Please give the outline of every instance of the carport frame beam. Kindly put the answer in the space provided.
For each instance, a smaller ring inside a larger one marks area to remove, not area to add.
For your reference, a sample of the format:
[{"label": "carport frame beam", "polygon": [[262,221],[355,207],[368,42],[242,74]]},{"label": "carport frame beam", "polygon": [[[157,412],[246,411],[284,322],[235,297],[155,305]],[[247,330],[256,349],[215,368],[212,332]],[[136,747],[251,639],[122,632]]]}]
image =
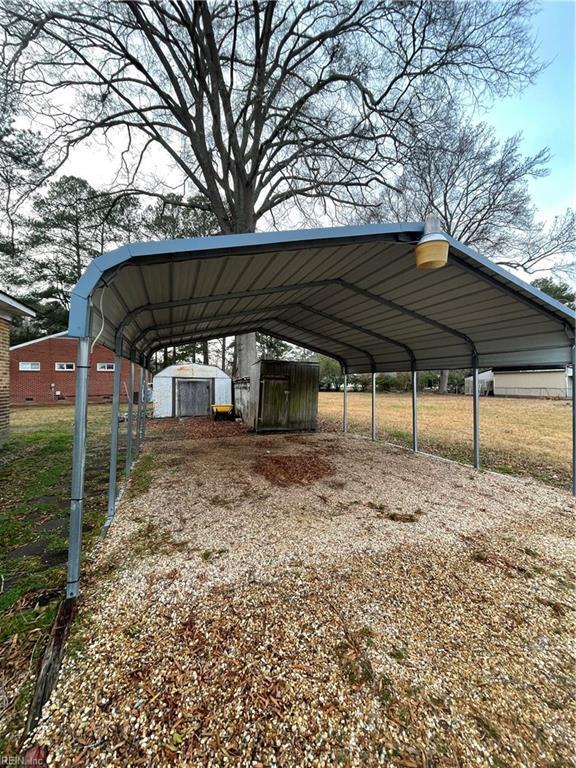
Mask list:
[{"label": "carport frame beam", "polygon": [[343,433],[348,433],[348,377],[347,373],[344,373],[343,380]]},{"label": "carport frame beam", "polygon": [[143,380],[144,388],[143,401],[142,408],[141,423],[140,446],[144,440],[146,431],[147,417],[147,404],[146,395],[148,388],[149,371],[145,371]]},{"label": "carport frame beam", "polygon": [[416,370],[412,370],[412,391],[411,395],[412,403],[412,448],[414,452],[418,452],[418,423],[417,400],[417,395],[418,375]]},{"label": "carport frame beam", "polygon": [[479,369],[476,361],[474,361],[473,372],[473,444],[474,466],[476,469],[480,469],[481,465],[480,454],[480,407],[479,400],[480,396]]},{"label": "carport frame beam", "polygon": [[139,391],[137,415],[136,445],[136,456],[140,454],[142,439],[142,418],[143,420],[142,412],[145,405],[143,401],[145,387],[144,384],[145,380],[144,378],[145,372],[143,366],[140,366],[139,379]]},{"label": "carport frame beam", "polygon": [[82,337],[78,341],[76,372],[75,416],[72,462],[71,500],[70,513],[69,538],[66,595],[67,598],[76,598],[79,594],[84,496],[87,423],[88,388],[90,361],[90,337]]},{"label": "carport frame beam", "polygon": [[133,443],[133,411],[134,391],[135,369],[134,362],[130,362],[128,396],[127,425],[127,439],[125,463],[125,477],[128,478],[131,470],[133,455],[132,445]]},{"label": "carport frame beam", "polygon": [[372,376],[371,385],[371,438],[374,442],[377,436],[376,413],[376,373],[374,372],[370,375]]}]

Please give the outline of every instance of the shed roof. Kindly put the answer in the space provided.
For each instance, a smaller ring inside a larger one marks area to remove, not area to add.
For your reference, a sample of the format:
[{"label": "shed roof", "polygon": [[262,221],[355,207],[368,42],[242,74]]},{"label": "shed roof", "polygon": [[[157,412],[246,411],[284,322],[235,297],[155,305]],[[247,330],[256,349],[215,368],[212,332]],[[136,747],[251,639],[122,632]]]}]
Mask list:
[{"label": "shed roof", "polygon": [[0,291],[0,315],[4,315],[9,318],[17,316],[22,317],[35,317],[35,311],[17,299],[2,291]]},{"label": "shed roof", "polygon": [[425,228],[422,223],[395,224],[236,235],[130,244],[95,259],[72,291],[69,336],[91,336],[125,356],[144,359],[155,349],[180,343],[258,330],[336,358],[350,372],[469,367],[475,359],[481,367],[509,365],[554,365],[570,363],[574,333],[574,312],[451,237],[448,266],[436,271],[418,271],[413,251]]}]

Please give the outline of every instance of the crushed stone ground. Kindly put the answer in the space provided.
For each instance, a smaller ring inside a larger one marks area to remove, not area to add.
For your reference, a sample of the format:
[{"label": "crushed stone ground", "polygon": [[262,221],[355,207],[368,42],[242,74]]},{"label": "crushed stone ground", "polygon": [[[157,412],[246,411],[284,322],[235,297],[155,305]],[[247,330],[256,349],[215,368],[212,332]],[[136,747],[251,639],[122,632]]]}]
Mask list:
[{"label": "crushed stone ground", "polygon": [[89,565],[79,612],[59,682],[30,743],[48,746],[48,764],[58,766],[358,766],[427,766],[573,766],[574,701],[572,692],[575,560],[572,542],[574,505],[569,496],[531,481],[489,474],[354,437],[328,434],[262,436],[221,429],[201,437],[189,426],[171,422],[150,429],[145,449],[152,457],[153,484],[148,493],[124,498],[108,536]]}]

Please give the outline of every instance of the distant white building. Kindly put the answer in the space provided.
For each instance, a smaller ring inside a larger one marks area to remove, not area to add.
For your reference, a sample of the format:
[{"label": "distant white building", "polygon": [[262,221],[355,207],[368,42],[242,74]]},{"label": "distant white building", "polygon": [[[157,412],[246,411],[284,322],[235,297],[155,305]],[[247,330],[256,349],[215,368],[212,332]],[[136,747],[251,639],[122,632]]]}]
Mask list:
[{"label": "distant white building", "polygon": [[[572,366],[564,368],[553,368],[542,370],[513,370],[497,369],[479,374],[481,394],[490,394],[503,397],[535,397],[567,399],[572,397],[572,390],[574,378]],[[472,395],[472,376],[465,378],[465,393]]]},{"label": "distant white building", "polygon": [[232,404],[232,383],[230,377],[218,367],[193,363],[183,363],[169,366],[155,375],[153,379],[153,391],[154,417],[159,418],[189,416],[205,416],[210,414],[210,406],[214,404],[225,405]]},{"label": "distant white building", "polygon": [[[479,373],[479,381],[480,395],[490,395],[494,394],[493,387],[494,389],[494,374],[492,370]],[[473,376],[469,376],[465,378],[465,395],[473,395]]]}]

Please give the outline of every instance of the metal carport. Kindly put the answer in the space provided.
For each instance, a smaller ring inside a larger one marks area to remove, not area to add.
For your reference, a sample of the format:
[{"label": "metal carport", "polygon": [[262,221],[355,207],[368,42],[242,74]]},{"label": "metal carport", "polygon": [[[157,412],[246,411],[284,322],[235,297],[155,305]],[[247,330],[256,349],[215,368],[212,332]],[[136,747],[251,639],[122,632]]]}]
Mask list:
[{"label": "metal carport", "polygon": [[[472,367],[476,376],[479,367],[510,365],[548,366],[573,364],[575,313],[449,236],[449,262],[442,270],[424,271],[415,268],[415,247],[425,231],[422,223],[397,224],[234,235],[130,244],[94,259],[72,292],[68,335],[79,338],[67,596],[76,597],[79,586],[87,407],[86,394],[91,339],[96,339],[120,356],[147,366],[154,351],[166,346],[258,330],[336,358],[346,373],[374,373],[378,371],[413,371],[432,369]],[[117,411],[119,396],[119,374],[116,378],[112,431],[109,516],[113,514],[116,497]],[[474,464],[479,467],[478,396],[474,396]],[[139,444],[144,422],[141,407],[137,433]],[[128,472],[132,456],[130,445],[126,466]]]}]

